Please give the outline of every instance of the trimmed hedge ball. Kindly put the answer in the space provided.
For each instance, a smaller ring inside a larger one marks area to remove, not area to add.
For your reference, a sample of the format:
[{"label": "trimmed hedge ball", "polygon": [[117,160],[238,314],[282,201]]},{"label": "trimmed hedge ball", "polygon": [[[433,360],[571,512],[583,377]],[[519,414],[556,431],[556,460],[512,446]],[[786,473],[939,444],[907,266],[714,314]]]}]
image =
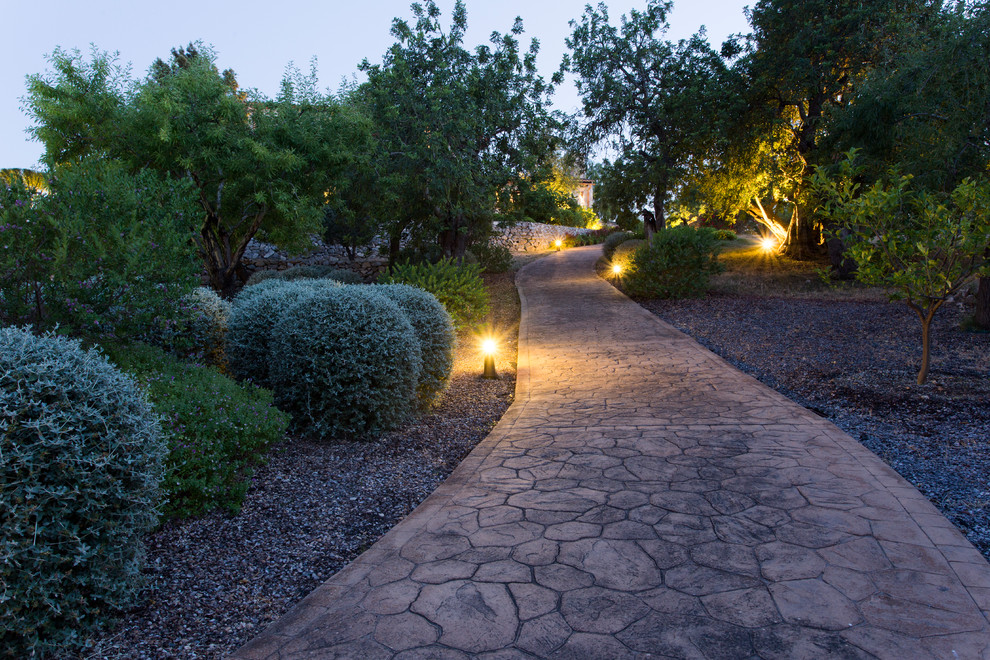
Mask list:
[{"label": "trimmed hedge ball", "polygon": [[421,408],[425,410],[438,403],[449,383],[456,337],[452,321],[444,306],[431,294],[419,288],[402,284],[377,285],[374,288],[395,302],[407,316],[420,342],[423,364],[417,388],[417,396]]},{"label": "trimmed hedge ball", "polygon": [[420,343],[406,315],[399,306],[374,288],[354,286],[320,290],[290,306],[272,332],[270,346],[270,377],[278,406],[292,414],[294,427],[322,438],[372,435],[395,427],[407,420],[416,408],[416,392],[422,364]]},{"label": "trimmed hedge ball", "polygon": [[240,379],[250,379],[257,385],[270,388],[269,371],[269,343],[274,327],[290,307],[300,299],[322,290],[340,288],[341,284],[328,280],[303,280],[291,282],[275,279],[268,279],[254,286],[245,288],[234,298],[227,331],[227,352],[228,368],[231,374]]},{"label": "trimmed hedge ball", "polygon": [[17,327],[0,329],[0,484],[4,485],[0,508],[0,582],[3,586],[0,602],[0,646],[15,658],[61,652],[85,642],[87,634],[110,616],[132,605],[142,588],[143,536],[156,525],[165,449],[158,418],[133,379],[119,372],[100,352],[83,350],[77,340],[49,335],[39,337]]}]

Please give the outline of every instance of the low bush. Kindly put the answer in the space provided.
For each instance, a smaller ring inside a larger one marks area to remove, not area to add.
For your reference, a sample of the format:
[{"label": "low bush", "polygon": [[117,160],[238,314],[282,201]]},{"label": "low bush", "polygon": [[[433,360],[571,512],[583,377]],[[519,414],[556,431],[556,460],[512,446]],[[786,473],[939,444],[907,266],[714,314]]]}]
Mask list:
[{"label": "low bush", "polygon": [[198,287],[184,297],[182,302],[188,322],[187,335],[193,346],[195,353],[194,357],[201,357],[205,363],[216,367],[221,371],[226,371],[226,334],[232,305],[221,298],[212,288]]},{"label": "low bush", "polygon": [[161,417],[168,450],[163,488],[166,498],[164,513],[172,517],[185,517],[202,514],[212,509],[223,508],[237,512],[249,486],[250,466],[262,460],[269,447],[283,437],[289,421],[289,416],[274,408],[271,392],[248,384],[239,384],[214,369],[182,362],[154,347],[141,344],[107,346],[107,354],[123,370],[134,375],[144,387],[156,411]]},{"label": "low bush", "polygon": [[734,231],[726,229],[717,229],[714,234],[716,240],[721,241],[732,241],[737,239],[737,235]]},{"label": "low bush", "polygon": [[619,264],[625,271],[630,268],[634,254],[643,246],[646,244],[646,241],[641,239],[630,239],[623,242],[614,250],[611,262],[614,264]]},{"label": "low bush", "polygon": [[634,234],[632,232],[621,231],[612,233],[605,238],[602,244],[603,246],[603,257],[608,261],[612,260],[615,250],[621,243],[634,238]]},{"label": "low bush", "polygon": [[420,343],[405,313],[393,302],[375,288],[350,286],[313,292],[289,306],[272,331],[270,347],[271,356],[270,377],[278,406],[292,414],[294,429],[325,438],[372,435],[394,427],[408,419],[416,406],[416,392],[422,364]]},{"label": "low bush", "polygon": [[632,296],[670,298],[695,297],[703,295],[708,289],[710,277],[725,269],[718,261],[718,244],[714,230],[707,228],[694,229],[686,226],[680,226],[655,233],[650,243],[640,246],[633,255],[623,282],[625,290]]},{"label": "low bush", "polygon": [[290,281],[320,279],[330,279],[345,284],[361,284],[365,282],[360,274],[350,270],[318,265],[301,265],[282,270],[262,270],[254,272],[248,279],[244,286],[250,287],[271,279],[276,279],[284,281]]},{"label": "low bush", "polygon": [[486,242],[473,244],[471,250],[476,256],[483,271],[489,273],[503,273],[511,269],[513,264],[513,258],[510,250],[505,244],[495,239],[490,239]]},{"label": "low bush", "polygon": [[421,409],[428,409],[437,403],[448,386],[452,366],[456,337],[450,315],[433,295],[421,289],[406,284],[377,285],[375,289],[396,303],[406,315],[420,342],[422,366],[417,387],[417,396]]},{"label": "low bush", "polygon": [[96,350],[83,350],[77,341],[51,335],[39,337],[18,328],[2,328],[0,334],[0,478],[4,494],[0,500],[0,646],[7,657],[25,657],[61,652],[81,644],[89,633],[111,615],[133,605],[142,586],[143,536],[156,525],[165,449],[157,416],[133,379],[123,374]]},{"label": "low bush", "polygon": [[408,284],[422,289],[434,295],[446,309],[458,330],[472,326],[482,320],[488,313],[488,296],[480,275],[480,266],[476,264],[459,264],[451,259],[444,259],[435,264],[424,263],[418,264],[399,264],[394,266],[391,273],[382,281],[386,284]]},{"label": "low bush", "polygon": [[269,376],[270,356],[269,345],[274,327],[285,314],[288,308],[300,298],[322,289],[340,287],[339,283],[328,280],[301,280],[292,282],[276,279],[269,279],[259,284],[245,288],[233,299],[227,334],[227,356],[229,373],[240,379],[248,379],[262,387],[270,387]]}]

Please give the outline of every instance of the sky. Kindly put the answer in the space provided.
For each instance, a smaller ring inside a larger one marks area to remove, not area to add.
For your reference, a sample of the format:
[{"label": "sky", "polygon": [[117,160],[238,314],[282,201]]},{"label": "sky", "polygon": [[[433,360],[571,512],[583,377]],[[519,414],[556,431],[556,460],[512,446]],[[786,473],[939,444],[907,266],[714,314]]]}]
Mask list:
[{"label": "sky", "polygon": [[[0,167],[36,167],[43,149],[25,133],[31,122],[21,109],[26,76],[47,70],[46,56],[57,46],[88,52],[91,44],[104,51],[118,51],[121,63],[131,63],[133,77],[143,78],[155,58],[167,58],[171,48],[199,40],[215,47],[219,69],[233,68],[242,87],[255,89],[273,97],[289,61],[308,73],[310,60],[316,58],[322,88],[336,90],[342,81],[358,74],[357,67],[364,58],[376,64],[395,39],[389,33],[393,17],[411,18],[410,0],[341,0],[241,1],[200,0],[196,3],[137,0],[47,0],[41,14],[36,3],[19,0],[0,0],[0,15],[5,28],[0,44]],[[559,66],[570,30],[567,22],[580,17],[588,0],[466,0],[469,28],[465,43],[469,48],[486,42],[492,31],[507,32],[518,15],[524,20],[524,44],[534,37],[540,41],[539,70],[548,79]],[[703,25],[716,49],[729,34],[749,32],[743,11],[746,0],[676,0],[667,39],[687,38]],[[581,101],[569,80],[558,91],[554,100],[559,109],[570,112],[578,109]],[[612,23],[617,24],[620,15],[645,6],[646,0],[607,0]],[[447,25],[454,0],[437,0]]]}]

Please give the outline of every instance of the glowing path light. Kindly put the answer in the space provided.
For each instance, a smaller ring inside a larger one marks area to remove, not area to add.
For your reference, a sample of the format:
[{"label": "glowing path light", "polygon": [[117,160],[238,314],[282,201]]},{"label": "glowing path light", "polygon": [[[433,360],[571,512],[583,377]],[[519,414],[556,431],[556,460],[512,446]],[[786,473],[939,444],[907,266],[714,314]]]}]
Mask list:
[{"label": "glowing path light", "polygon": [[483,377],[487,379],[496,379],[499,378],[495,369],[494,356],[497,349],[497,344],[495,340],[491,338],[484,339],[481,345],[484,356],[484,366]]}]

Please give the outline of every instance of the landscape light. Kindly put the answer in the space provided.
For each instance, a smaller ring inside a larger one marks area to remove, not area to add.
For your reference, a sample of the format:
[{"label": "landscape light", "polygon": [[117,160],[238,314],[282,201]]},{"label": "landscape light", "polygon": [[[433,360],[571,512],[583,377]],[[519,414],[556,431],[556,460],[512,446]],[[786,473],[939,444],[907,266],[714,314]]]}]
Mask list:
[{"label": "landscape light", "polygon": [[558,251],[561,249],[563,243],[561,239],[557,239],[553,242],[555,246]]},{"label": "landscape light", "polygon": [[484,364],[483,377],[487,379],[496,379],[499,378],[495,369],[494,354],[497,349],[497,345],[494,339],[488,338],[482,341],[481,347],[484,354]]},{"label": "landscape light", "polygon": [[620,275],[622,271],[622,268],[620,264],[616,263],[617,264],[613,264],[612,269],[613,274],[618,275]]},{"label": "landscape light", "polygon": [[767,237],[761,240],[761,246],[764,252],[771,252],[775,250],[777,246],[777,242],[771,237]]}]

